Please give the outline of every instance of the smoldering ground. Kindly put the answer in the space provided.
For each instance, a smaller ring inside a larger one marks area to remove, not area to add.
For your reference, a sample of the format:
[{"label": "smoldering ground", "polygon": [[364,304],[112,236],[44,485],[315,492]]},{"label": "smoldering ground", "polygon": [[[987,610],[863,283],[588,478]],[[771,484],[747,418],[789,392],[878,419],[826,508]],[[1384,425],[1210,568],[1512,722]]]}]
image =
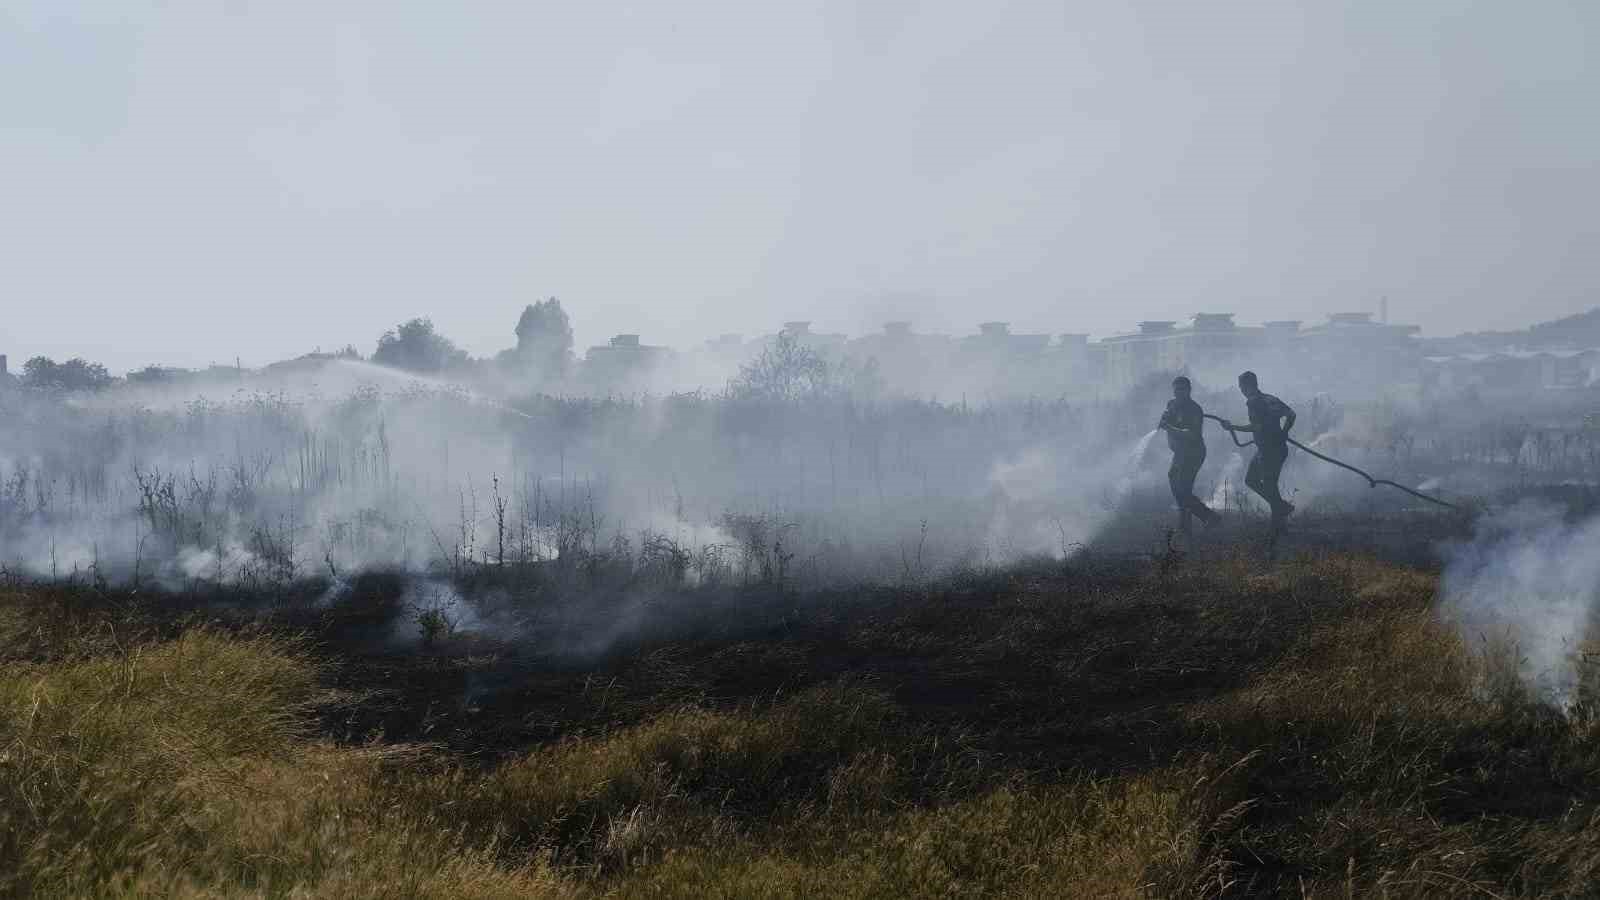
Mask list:
[{"label": "smoldering ground", "polygon": [[[1537,698],[1567,712],[1580,700],[1585,675],[1594,676],[1590,664],[1600,650],[1600,517],[1574,517],[1565,509],[1546,502],[1526,500],[1480,518],[1472,539],[1447,545],[1441,585],[1440,613],[1455,625],[1470,643],[1489,652],[1507,653],[1517,676]],[[1593,703],[1595,686],[1590,684],[1588,702]]]},{"label": "smoldering ground", "polygon": [[[17,576],[263,596],[312,579],[324,585],[317,597],[339,598],[338,586],[366,572],[402,573],[407,581],[384,639],[405,644],[474,633],[547,642],[569,652],[598,653],[639,629],[663,627],[662,598],[697,590],[727,615],[754,615],[732,597],[741,591],[779,598],[857,583],[919,584],[953,571],[1077,553],[1140,515],[1137,542],[1147,548],[1167,525],[1166,449],[1151,429],[1168,392],[1165,378],[1153,379],[1116,401],[1045,400],[1018,394],[975,405],[889,395],[824,377],[778,393],[743,390],[631,396],[517,394],[502,385],[464,385],[344,359],[215,388],[138,388],[64,397],[23,391],[0,395],[10,427],[0,437],[0,563]],[[1468,469],[1465,452],[1389,399],[1289,397],[1302,411],[1301,434],[1374,468],[1418,483]],[[1379,502],[1358,478],[1296,458],[1285,472],[1285,488],[1305,512]],[[1207,428],[1211,456],[1196,491],[1249,517],[1259,504],[1238,482],[1245,461],[1219,429]],[[1244,418],[1236,390],[1197,391],[1209,411]],[[562,617],[533,624],[517,609],[556,607]],[[1525,465],[1527,455],[1483,456],[1474,466]]]},{"label": "smoldering ground", "polygon": [[[1126,476],[1127,454],[1110,410],[1024,400],[980,407],[832,394],[791,398],[699,393],[661,396],[497,399],[449,382],[419,378],[362,363],[335,361],[311,371],[258,379],[219,393],[143,389],[64,397],[15,391],[0,398],[14,427],[0,440],[0,561],[15,575],[48,579],[71,578],[193,592],[199,585],[260,592],[316,577],[335,587],[361,571],[394,571],[463,583],[485,571],[548,571],[551,584],[636,582],[663,589],[758,585],[788,591],[867,581],[915,581],[973,563],[996,564],[1081,543],[1111,514],[1102,486]],[[621,622],[598,627],[596,641],[625,628],[630,613],[613,609]]]}]

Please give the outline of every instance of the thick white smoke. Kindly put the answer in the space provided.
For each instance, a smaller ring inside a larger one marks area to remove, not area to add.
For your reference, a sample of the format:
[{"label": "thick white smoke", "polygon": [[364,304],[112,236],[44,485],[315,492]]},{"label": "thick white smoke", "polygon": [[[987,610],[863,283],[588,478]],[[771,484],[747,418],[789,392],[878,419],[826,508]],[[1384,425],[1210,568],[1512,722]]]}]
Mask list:
[{"label": "thick white smoke", "polygon": [[646,566],[660,559],[689,585],[732,565],[739,580],[771,568],[774,581],[822,575],[830,579],[923,576],[977,559],[997,561],[1061,549],[1091,539],[1131,483],[1116,410],[1019,400],[976,408],[908,399],[861,400],[851,396],[780,402],[698,394],[633,398],[492,398],[464,386],[353,361],[341,361],[212,384],[125,388],[93,395],[0,394],[0,413],[27,426],[0,433],[0,569],[35,577],[93,576],[183,588],[197,582],[269,586],[311,575],[334,579],[371,568],[455,573],[491,564],[548,562],[580,549],[586,556],[631,554]]},{"label": "thick white smoke", "polygon": [[1247,463],[1242,451],[1234,450],[1229,456],[1217,478],[1215,488],[1209,504],[1215,510],[1226,510],[1230,505],[1230,500],[1237,502],[1244,496],[1243,474]]},{"label": "thick white smoke", "polygon": [[1032,446],[1020,453],[996,460],[988,476],[994,490],[985,544],[1003,557],[1032,555],[1067,556],[1077,547],[1087,545],[1138,490],[1164,496],[1167,490],[1163,466],[1153,464],[1151,446],[1162,432],[1154,428],[1125,449],[1093,456],[1056,445]]},{"label": "thick white smoke", "polygon": [[1565,711],[1578,699],[1582,645],[1595,625],[1600,601],[1600,516],[1575,523],[1567,521],[1562,509],[1532,501],[1521,503],[1480,520],[1473,539],[1446,547],[1446,564],[1441,583],[1441,612],[1471,641],[1509,639],[1518,654],[1518,675],[1536,696]]},{"label": "thick white smoke", "polygon": [[[467,577],[491,571],[534,576],[569,592],[628,593],[628,603],[606,607],[600,643],[643,609],[633,601],[659,588],[826,587],[874,581],[917,581],[966,566],[1072,553],[1075,547],[1154,538],[1175,512],[1165,478],[1169,453],[1151,430],[1170,389],[1164,379],[1150,380],[1115,402],[1011,396],[973,405],[843,389],[784,399],[738,391],[629,397],[498,394],[480,381],[469,386],[340,359],[279,370],[67,396],[0,390],[0,504],[0,577],[93,578],[186,589],[239,584],[254,596],[275,596],[286,585],[326,579],[328,605],[362,572],[403,572],[432,584],[458,584],[475,605],[486,591]],[[1378,416],[1344,416],[1345,428],[1318,445],[1388,476],[1407,478],[1411,430]],[[1401,494],[1372,493],[1356,475],[1296,456],[1283,485],[1305,509],[1307,495],[1405,501]],[[1237,482],[1248,458],[1214,425],[1207,432],[1211,455],[1197,487],[1217,507],[1257,503]],[[1490,534],[1460,550],[1452,577],[1466,612],[1497,608],[1470,600],[1517,580],[1471,560],[1508,551]],[[402,603],[466,631],[482,623],[456,612],[452,593],[429,590]],[[1499,443],[1469,442],[1426,463],[1430,472],[1454,473],[1462,452],[1516,457]],[[1307,441],[1333,421],[1314,402],[1301,405]],[[1225,390],[1203,397],[1212,410],[1238,418],[1241,398]],[[1596,445],[1568,437],[1558,444],[1565,459]],[[1542,670],[1549,653],[1541,646],[1531,665]]]}]

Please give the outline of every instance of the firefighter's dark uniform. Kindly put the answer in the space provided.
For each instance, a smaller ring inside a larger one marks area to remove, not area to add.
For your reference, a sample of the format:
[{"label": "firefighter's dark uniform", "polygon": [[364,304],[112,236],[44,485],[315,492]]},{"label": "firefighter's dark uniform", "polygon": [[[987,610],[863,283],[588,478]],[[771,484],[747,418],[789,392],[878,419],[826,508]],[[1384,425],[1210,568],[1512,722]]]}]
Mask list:
[{"label": "firefighter's dark uniform", "polygon": [[1168,443],[1173,455],[1169,471],[1169,484],[1180,511],[1180,529],[1187,533],[1190,527],[1190,515],[1198,516],[1202,522],[1211,522],[1217,514],[1196,497],[1193,492],[1196,477],[1205,460],[1207,453],[1203,437],[1203,409],[1193,400],[1170,399],[1159,425],[1166,431]]},{"label": "firefighter's dark uniform", "polygon": [[1288,451],[1287,436],[1281,426],[1280,419],[1291,414],[1290,408],[1276,397],[1261,391],[1247,399],[1247,408],[1257,450],[1246,472],[1246,484],[1270,505],[1274,518],[1282,519],[1293,508],[1281,496],[1278,482]]}]

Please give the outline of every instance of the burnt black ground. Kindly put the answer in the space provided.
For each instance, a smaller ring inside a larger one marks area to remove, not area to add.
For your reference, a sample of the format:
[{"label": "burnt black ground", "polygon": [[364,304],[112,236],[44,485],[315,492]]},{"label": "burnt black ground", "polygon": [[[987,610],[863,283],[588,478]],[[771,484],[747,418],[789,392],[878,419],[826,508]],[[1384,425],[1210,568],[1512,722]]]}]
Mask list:
[{"label": "burnt black ground", "polygon": [[[906,771],[941,773],[903,791],[901,803],[937,805],[1002,783],[1137,775],[1207,756],[1250,759],[1247,809],[1215,837],[1235,879],[1230,896],[1283,896],[1303,877],[1340,877],[1345,853],[1389,866],[1416,846],[1454,854],[1447,841],[1468,841],[1473,877],[1511,886],[1528,877],[1518,841],[1540,840],[1557,867],[1577,853],[1553,841],[1600,809],[1600,772],[1557,714],[1530,708],[1483,728],[1413,711],[1398,719],[1380,703],[1376,720],[1299,720],[1293,707],[1253,718],[1214,705],[1268,679],[1328,664],[1307,638],[1392,614],[1430,620],[1439,543],[1470,534],[1470,517],[1403,511],[1298,516],[1272,555],[1267,552],[1265,519],[1237,516],[1189,541],[1167,533],[1167,516],[1126,515],[1068,560],[1039,559],[994,569],[955,572],[929,582],[804,591],[770,585],[710,590],[599,582],[591,592],[547,590],[551,575],[537,570],[486,572],[460,589],[480,599],[485,628],[424,643],[405,599],[411,575],[368,572],[328,603],[325,584],[278,596],[136,595],[63,587],[46,596],[85,640],[133,643],[196,624],[298,635],[322,663],[331,692],[318,717],[319,735],[343,744],[424,744],[474,770],[565,739],[611,735],[687,706],[732,712],[766,708],[810,687],[849,679],[887,692],[898,717],[885,745],[910,758]],[[590,638],[625,617],[633,625],[602,646]],[[1367,727],[1382,738],[1366,763],[1357,753]],[[757,822],[771,812],[747,797],[740,821]],[[27,659],[25,642],[3,650],[7,659]],[[1347,835],[1336,824],[1352,814],[1362,825]],[[1372,600],[1365,589],[1399,582]],[[1394,766],[1416,765],[1414,780]]]},{"label": "burnt black ground", "polygon": [[[579,610],[524,608],[516,632],[451,635],[430,648],[413,639],[397,647],[369,640],[371,632],[414,634],[392,596],[374,593],[305,623],[350,702],[327,711],[327,727],[342,740],[427,741],[485,761],[560,737],[626,726],[684,702],[720,706],[767,700],[849,674],[879,682],[913,715],[944,728],[982,733],[984,749],[1026,768],[1113,767],[1172,754],[1185,739],[1174,731],[1176,712],[1196,697],[1226,691],[1271,664],[1307,625],[1334,612],[1286,595],[1249,609],[1218,595],[1204,576],[1208,566],[1224,563],[1258,569],[1329,544],[1429,568],[1439,541],[1465,534],[1462,518],[1425,513],[1365,518],[1356,530],[1348,517],[1307,516],[1299,519],[1269,555],[1266,519],[1237,517],[1186,542],[1149,517],[1119,523],[1068,562],[1041,560],[991,572],[962,573],[925,585],[888,585],[809,593],[758,587],[740,590],[619,593],[587,598]],[[635,630],[599,652],[577,651],[582,635],[645,608]],[[1017,630],[1021,612],[1032,632]]]}]

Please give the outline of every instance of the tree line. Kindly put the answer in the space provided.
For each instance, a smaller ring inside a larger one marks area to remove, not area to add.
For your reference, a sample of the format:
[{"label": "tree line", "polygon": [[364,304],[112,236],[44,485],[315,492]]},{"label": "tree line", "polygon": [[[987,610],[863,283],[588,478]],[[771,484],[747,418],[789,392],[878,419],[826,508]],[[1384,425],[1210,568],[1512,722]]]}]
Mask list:
[{"label": "tree line", "polygon": [[[514,330],[516,345],[489,359],[473,359],[424,317],[412,318],[381,334],[369,359],[373,363],[416,373],[442,373],[490,365],[512,374],[532,376],[542,381],[556,381],[569,374],[575,361],[573,332],[568,315],[555,297],[525,306]],[[23,387],[49,391],[99,391],[119,382],[102,364],[75,357],[62,362],[40,355],[25,361],[18,379]],[[185,369],[151,365],[128,373],[124,380],[131,384],[150,385],[173,381],[191,373]],[[363,358],[354,345],[334,353],[314,352],[300,358]]]},{"label": "tree line", "polygon": [[[526,383],[548,386],[562,385],[575,371],[574,337],[570,317],[555,297],[525,306],[513,331],[517,344],[487,359],[475,359],[437,329],[429,317],[414,317],[382,333],[368,362],[409,372],[469,377],[493,372]],[[786,331],[743,365],[727,386],[729,397],[748,400],[784,401],[837,396],[863,396],[878,393],[883,384],[875,362],[827,359]],[[149,386],[173,383],[194,374],[188,370],[151,365],[117,380],[101,364],[75,358],[59,363],[41,355],[25,362],[20,382],[26,387],[51,392],[99,391],[123,380],[130,385]],[[298,360],[364,359],[353,345],[334,353],[312,352]]]}]

